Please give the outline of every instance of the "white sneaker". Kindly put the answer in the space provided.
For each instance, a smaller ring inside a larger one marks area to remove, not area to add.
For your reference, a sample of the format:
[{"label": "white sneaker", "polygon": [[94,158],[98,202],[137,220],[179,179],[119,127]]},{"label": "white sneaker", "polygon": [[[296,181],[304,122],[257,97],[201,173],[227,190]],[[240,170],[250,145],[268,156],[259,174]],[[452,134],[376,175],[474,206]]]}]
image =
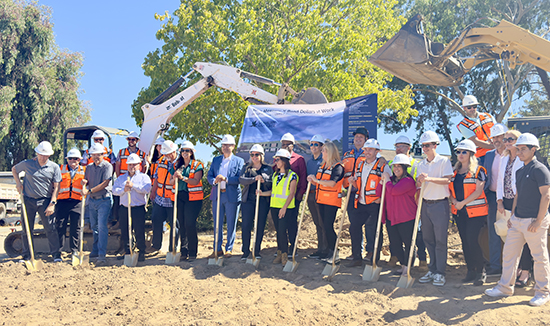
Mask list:
[{"label": "white sneaker", "polygon": [[435,274],[433,278],[433,285],[436,286],[444,286],[446,282],[445,277],[444,275],[440,274]]},{"label": "white sneaker", "polygon": [[485,294],[491,297],[507,297],[511,295],[509,295],[504,293],[495,287],[493,288],[487,289],[485,290]]},{"label": "white sneaker", "polygon": [[420,278],[419,281],[421,283],[427,283],[432,281],[434,277],[435,274],[430,271],[428,271],[425,275]]},{"label": "white sneaker", "polygon": [[[336,252],[335,259],[335,263],[339,263],[340,262],[339,253],[340,252]],[[333,262],[333,255],[330,255],[330,256],[327,260],[326,262],[329,264],[332,264]]]},{"label": "white sneaker", "polygon": [[550,295],[543,295],[537,294],[530,300],[529,304],[532,306],[541,306],[550,301]]}]

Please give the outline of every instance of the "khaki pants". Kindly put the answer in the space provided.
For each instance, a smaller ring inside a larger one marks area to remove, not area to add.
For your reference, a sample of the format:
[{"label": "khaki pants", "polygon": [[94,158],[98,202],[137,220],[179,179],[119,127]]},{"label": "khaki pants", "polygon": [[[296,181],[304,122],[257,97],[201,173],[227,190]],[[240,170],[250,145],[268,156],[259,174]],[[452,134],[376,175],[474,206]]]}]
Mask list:
[{"label": "khaki pants", "polygon": [[527,243],[531,251],[534,261],[535,294],[542,295],[549,295],[550,265],[547,244],[547,234],[550,221],[550,215],[547,214],[543,220],[539,228],[534,233],[527,230],[529,226],[534,219],[528,218],[518,218],[513,215],[510,219],[512,226],[508,231],[507,237],[503,250],[503,266],[501,278],[496,288],[505,294],[512,295],[514,291],[514,287],[516,279],[516,273],[522,250],[525,243]]}]

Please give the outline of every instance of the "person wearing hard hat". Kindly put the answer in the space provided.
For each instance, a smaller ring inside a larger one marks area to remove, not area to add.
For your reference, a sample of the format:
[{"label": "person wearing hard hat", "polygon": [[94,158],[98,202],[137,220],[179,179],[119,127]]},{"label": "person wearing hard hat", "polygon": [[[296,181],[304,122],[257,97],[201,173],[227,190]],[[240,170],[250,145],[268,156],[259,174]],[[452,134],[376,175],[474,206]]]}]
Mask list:
[{"label": "person wearing hard hat", "polygon": [[[317,259],[322,259],[327,257],[329,252],[327,239],[321,215],[315,194],[316,194],[316,183],[311,183],[310,192],[307,200],[307,204],[311,214],[316,229],[317,237],[317,251],[307,256],[310,258]],[[323,156],[321,152],[322,151],[325,140],[321,135],[314,135],[310,141],[310,149],[312,153],[312,158],[307,161],[307,172],[308,176],[312,175],[316,175],[323,160]]]},{"label": "person wearing hard hat", "polygon": [[[100,144],[103,148],[103,160],[104,160],[112,164],[115,164],[116,159],[115,155],[112,150],[107,148],[103,144],[106,138],[106,136],[102,130],[96,129],[93,134],[91,138],[92,142],[92,146],[95,144]],[[88,148],[84,153],[83,157],[80,163],[81,165],[85,166],[92,163],[93,159],[91,158],[91,154]]]},{"label": "person wearing hard hat", "polygon": [[478,164],[478,160],[475,156],[476,151],[476,147],[473,141],[466,139],[460,142],[455,149],[458,160],[454,168],[454,174],[449,185],[449,189],[451,194],[450,199],[452,205],[451,210],[458,229],[462,244],[463,252],[467,268],[467,273],[462,282],[467,283],[473,282],[473,286],[478,286],[483,285],[486,279],[486,275],[484,269],[484,260],[481,248],[478,240],[481,229],[485,224],[488,213],[488,205],[486,196],[484,190],[485,183],[487,179],[487,174],[485,168]]},{"label": "person wearing hard hat", "polygon": [[268,191],[258,191],[258,196],[271,196],[270,204],[272,217],[274,221],[277,232],[277,254],[273,263],[277,264],[281,263],[284,267],[288,260],[289,244],[291,242],[292,232],[291,225],[295,224],[289,220],[295,220],[297,215],[293,212],[297,209],[295,195],[299,176],[291,170],[290,163],[291,153],[285,149],[279,149],[274,156],[275,164],[273,178],[272,189]]},{"label": "person wearing hard hat", "polygon": [[113,167],[108,161],[104,160],[104,146],[99,143],[94,143],[89,150],[93,163],[86,166],[84,181],[85,185],[82,190],[82,194],[85,196],[89,195],[87,202],[90,215],[90,222],[93,233],[93,247],[90,256],[92,258],[97,257],[96,265],[101,265],[106,264],[106,258],[108,238],[108,220],[113,203],[112,194],[112,183]]},{"label": "person wearing hard hat", "polygon": [[128,147],[120,150],[117,157],[116,161],[115,172],[117,177],[123,174],[127,174],[127,159],[129,155],[134,153],[138,155],[141,159],[140,168],[141,172],[145,172],[147,169],[146,153],[142,151],[137,148],[137,144],[139,141],[139,136],[136,131],[131,131],[126,139],[128,143]]},{"label": "person wearing hard hat", "polygon": [[[146,248],[145,235],[145,207],[147,203],[147,196],[150,192],[152,187],[150,177],[141,171],[143,158],[136,153],[131,153],[126,159],[126,172],[115,180],[113,187],[113,195],[120,196],[119,217],[121,236],[124,245],[126,254],[130,254],[129,239],[130,236],[128,226],[129,221],[128,214],[128,205],[130,204],[131,214],[132,219],[131,223],[136,239],[136,245],[139,251],[138,257],[138,261],[144,261]],[[123,254],[117,259],[124,259]],[[130,195],[130,203],[128,201],[128,195]]]},{"label": "person wearing hard hat", "polygon": [[[344,188],[348,188],[349,186],[348,178],[355,175],[356,170],[359,164],[365,157],[361,155],[363,152],[363,147],[365,143],[369,137],[369,133],[367,129],[363,127],[358,127],[353,134],[354,138],[353,143],[354,148],[348,151],[343,154],[342,162],[344,166],[345,171],[343,185]],[[352,184],[352,195],[350,195],[350,200],[354,200],[357,189],[353,187],[353,182]],[[354,206],[352,205],[348,205],[348,209]]]},{"label": "person wearing hard hat", "polygon": [[520,254],[526,242],[529,247],[534,260],[535,295],[528,303],[533,306],[542,306],[550,300],[549,284],[550,278],[550,266],[547,245],[547,237],[550,218],[548,211],[550,200],[550,172],[545,165],[538,161],[535,156],[537,151],[540,147],[538,139],[533,134],[524,133],[517,140],[515,145],[518,149],[518,156],[525,165],[516,172],[516,186],[517,192],[513,204],[513,214],[508,222],[508,231],[503,250],[503,267],[501,279],[494,288],[485,290],[486,294],[492,297],[511,296],[514,292],[514,281],[516,277],[516,270]]},{"label": "person wearing hard hat", "polygon": [[196,259],[198,250],[198,239],[196,222],[202,207],[204,197],[202,179],[204,171],[203,164],[195,158],[195,146],[189,141],[184,141],[180,147],[181,154],[174,164],[170,172],[172,175],[171,183],[175,185],[176,177],[178,180],[177,212],[177,217],[179,225],[180,243],[180,260],[187,260],[192,261]]},{"label": "person wearing hard hat", "polygon": [[163,155],[161,153],[162,144],[163,144],[165,140],[161,137],[159,136],[155,142],[154,145],[155,145],[151,159],[150,164],[149,174],[152,179],[154,175],[158,166],[159,161],[163,159]]},{"label": "person wearing hard hat", "polygon": [[[227,258],[231,257],[234,244],[237,222],[242,196],[239,184],[239,175],[244,165],[244,159],[232,154],[236,144],[233,136],[228,134],[223,137],[221,142],[222,148],[222,155],[215,157],[207,174],[208,182],[213,186],[212,191],[210,196],[212,204],[214,219],[218,224],[218,247],[213,249],[218,251],[217,255],[223,254],[222,247],[224,214],[227,224],[227,237],[225,257]],[[220,216],[216,216],[217,212],[216,208],[218,199],[220,202]],[[221,198],[217,198],[217,187],[220,187]],[[214,251],[208,258],[215,258]]]},{"label": "person wearing hard hat", "polygon": [[59,193],[57,197],[58,201],[56,208],[56,227],[58,231],[60,247],[64,248],[65,232],[68,223],[70,227],[70,237],[69,248],[74,253],[78,251],[79,247],[79,237],[80,227],[79,223],[81,211],[83,181],[85,174],[85,167],[80,166],[81,154],[78,149],[74,148],[68,152],[66,157],[67,163],[60,166],[62,178],[60,185]]},{"label": "person wearing hard hat", "polygon": [[462,105],[465,115],[463,119],[457,126],[464,138],[472,140],[477,147],[476,156],[482,165],[486,153],[495,148],[491,141],[491,128],[496,122],[494,118],[488,113],[482,112],[478,112],[477,108],[479,104],[476,97],[472,95],[464,96]]},{"label": "person wearing hard hat", "polygon": [[[250,159],[248,164],[243,167],[239,178],[240,184],[244,185],[242,197],[242,250],[243,254],[240,260],[245,260],[249,257],[250,253],[251,232],[254,225],[255,214],[257,193],[257,181],[260,181],[260,191],[271,191],[273,171],[272,167],[265,163],[264,158],[264,148],[259,144],[255,144],[249,149]],[[256,229],[254,253],[255,258],[261,258],[260,251],[270,205],[268,197],[259,197],[257,229]]]},{"label": "person wearing hard hat", "polygon": [[[61,262],[61,248],[59,242],[58,232],[55,223],[55,208],[59,189],[59,185],[62,180],[62,176],[59,166],[48,159],[54,153],[51,143],[43,141],[34,149],[36,153],[36,158],[25,160],[17,164],[12,167],[12,173],[15,180],[18,192],[24,196],[24,201],[21,205],[25,205],[26,212],[29,220],[28,226],[31,233],[34,231],[34,218],[38,212],[47,236],[51,255],[53,256],[54,262]],[[30,251],[28,245],[27,234],[23,233],[21,244],[22,244],[22,260],[30,260]],[[25,177],[22,185],[19,177],[20,172],[25,172]],[[22,215],[23,230],[25,228],[24,219]]]},{"label": "person wearing hard hat", "polygon": [[495,124],[491,129],[491,139],[495,149],[491,150],[486,153],[483,165],[487,172],[487,180],[485,183],[485,193],[489,207],[487,219],[489,248],[489,261],[486,270],[487,276],[499,276],[501,273],[501,239],[497,234],[495,230],[495,226],[497,211],[497,187],[499,179],[501,163],[504,157],[504,153],[506,149],[506,145],[503,140],[508,128],[502,124]]},{"label": "person wearing hard hat", "polygon": [[[380,206],[380,197],[376,195],[376,189],[381,180],[382,174],[386,174],[389,179],[390,168],[382,158],[376,157],[380,150],[380,143],[375,139],[368,139],[363,146],[363,154],[365,159],[359,162],[356,173],[349,178],[349,182],[354,185],[358,189],[353,205],[355,209],[350,211],[350,224],[349,229],[352,246],[352,260],[347,267],[362,266],[362,230],[364,224],[365,226],[366,250],[367,252],[366,259],[371,260],[374,253],[374,244],[376,236],[376,229]],[[380,235],[378,250],[381,250],[382,237]],[[380,257],[378,251],[377,256],[378,261]]]},{"label": "person wearing hard hat", "polygon": [[450,193],[449,186],[450,180],[454,173],[453,168],[449,159],[437,154],[436,150],[441,140],[434,131],[426,131],[421,135],[420,140],[423,151],[427,156],[419,164],[417,170],[417,187],[421,187],[425,183],[422,199],[421,218],[423,239],[429,254],[430,260],[428,267],[429,271],[419,279],[419,283],[424,283],[433,282],[433,285],[442,286],[446,283],[445,279],[447,256],[447,230],[450,217],[449,204],[449,199]]},{"label": "person wearing hard hat", "polygon": [[[407,267],[415,222],[417,207],[417,202],[415,197],[416,191],[416,185],[414,179],[409,173],[409,169],[411,165],[411,159],[405,154],[401,153],[396,155],[391,162],[392,176],[388,178],[388,174],[382,173],[382,179],[376,189],[376,195],[381,196],[383,184],[386,184],[386,189],[384,206],[386,214],[386,225],[391,248],[393,248],[392,255],[395,255],[401,265],[400,269],[396,270],[394,274],[403,275],[407,275]],[[410,266],[414,266],[414,254],[412,261]]]},{"label": "person wearing hard hat", "polygon": [[[157,255],[162,247],[163,231],[163,224],[166,222],[177,230],[178,226],[171,225],[173,218],[173,203],[175,199],[175,195],[173,191],[173,185],[171,182],[172,175],[170,172],[174,163],[178,156],[178,146],[170,140],[167,140],[162,143],[161,152],[163,158],[159,161],[157,169],[153,177],[153,183],[150,197],[153,203],[152,215],[153,233],[151,247],[145,252],[151,256]],[[172,237],[170,237],[170,246],[172,243]],[[172,251],[171,245],[170,250]]]},{"label": "person wearing hard hat", "polygon": [[308,175],[308,181],[316,185],[316,193],[315,197],[318,204],[329,251],[322,259],[326,259],[327,263],[332,263],[333,255],[338,262],[339,260],[338,250],[335,256],[333,254],[336,249],[337,236],[334,230],[334,223],[338,209],[340,208],[342,200],[342,187],[344,172],[344,168],[340,161],[338,149],[334,143],[327,141],[324,145],[322,149],[323,160],[316,174]]}]

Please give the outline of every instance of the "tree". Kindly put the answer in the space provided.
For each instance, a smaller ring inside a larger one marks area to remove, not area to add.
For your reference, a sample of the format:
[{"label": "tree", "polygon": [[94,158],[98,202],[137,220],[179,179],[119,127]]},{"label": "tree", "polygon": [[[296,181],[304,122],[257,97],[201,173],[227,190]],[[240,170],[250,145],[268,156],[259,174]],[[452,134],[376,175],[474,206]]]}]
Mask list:
[{"label": "tree", "polygon": [[[155,15],[157,19],[165,22],[156,37],[164,42],[163,47],[148,54],[143,65],[145,74],[151,78],[150,85],[140,91],[138,98],[133,102],[133,115],[138,125],[142,124],[143,115],[140,107],[155,98],[180,76],[189,71],[194,63],[199,61],[220,62],[288,84],[296,90],[308,87],[318,87],[326,96],[330,102],[377,92],[379,96],[379,107],[397,112],[396,117],[402,123],[417,112],[410,109],[412,102],[410,89],[394,90],[383,87],[392,77],[388,74],[375,68],[366,60],[381,44],[397,31],[405,21],[393,11],[396,1],[351,0],[347,1],[319,0],[304,0],[299,2],[291,0],[266,1],[262,0],[223,0],[219,1],[199,0],[184,0],[174,14]],[[247,103],[243,101],[234,93],[212,88],[174,118],[167,137],[174,139],[180,137],[196,142],[203,142],[215,146],[222,134],[229,133],[235,135],[240,133]],[[276,94],[276,88],[259,84],[265,90]],[[187,85],[196,82],[197,78],[189,80]]]},{"label": "tree", "polygon": [[35,155],[34,149],[40,141],[48,140],[52,143],[55,153],[51,160],[59,161],[61,155],[63,133],[66,128],[81,125],[90,119],[89,110],[78,98],[79,92],[79,79],[81,75],[82,59],[81,54],[58,50],[54,40],[50,12],[47,7],[21,1],[0,0],[0,42],[2,46],[0,54],[0,170],[7,170],[15,163]]}]

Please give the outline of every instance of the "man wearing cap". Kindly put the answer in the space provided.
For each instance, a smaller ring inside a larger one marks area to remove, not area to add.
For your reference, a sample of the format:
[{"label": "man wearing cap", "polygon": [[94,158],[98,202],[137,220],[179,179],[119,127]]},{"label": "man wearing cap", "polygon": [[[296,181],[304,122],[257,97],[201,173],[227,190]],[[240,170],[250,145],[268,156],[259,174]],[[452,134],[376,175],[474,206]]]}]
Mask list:
[{"label": "man wearing cap", "polygon": [[117,157],[116,162],[115,172],[117,177],[127,173],[127,165],[126,161],[129,156],[134,153],[138,155],[141,160],[140,167],[140,172],[145,172],[147,169],[146,153],[142,151],[137,148],[137,144],[139,140],[139,136],[135,131],[131,131],[126,139],[128,143],[128,147],[120,150]]},{"label": "man wearing cap", "polygon": [[[310,191],[307,202],[314,224],[316,228],[318,245],[317,251],[309,255],[308,258],[320,259],[325,258],[329,252],[328,243],[326,236],[322,218],[316,199],[316,183],[311,183]],[[321,135],[314,135],[310,141],[310,149],[312,153],[312,158],[307,161],[307,175],[316,175],[323,160],[321,153],[321,151],[325,141]]]},{"label": "man wearing cap", "polygon": [[496,124],[491,127],[491,138],[495,149],[491,150],[486,153],[483,165],[487,172],[487,180],[485,184],[485,193],[489,208],[487,219],[488,230],[489,250],[490,259],[489,260],[489,265],[485,273],[489,276],[501,275],[501,239],[497,234],[495,230],[495,226],[497,210],[497,198],[496,193],[500,167],[501,163],[506,147],[503,139],[507,129],[503,124]]},{"label": "man wearing cap", "polygon": [[86,168],[84,181],[86,185],[82,190],[82,194],[85,196],[89,195],[87,202],[90,215],[90,222],[93,233],[93,248],[90,257],[97,257],[96,265],[101,265],[106,264],[106,259],[108,236],[108,220],[113,203],[112,194],[112,182],[113,168],[111,164],[104,159],[104,147],[99,143],[94,143],[89,150],[93,164],[88,164]]},{"label": "man wearing cap", "polygon": [[[35,149],[37,155],[35,158],[26,160],[19,163],[12,167],[12,173],[16,183],[18,192],[24,195],[24,201],[21,205],[25,205],[26,212],[29,219],[29,229],[31,233],[33,232],[36,213],[38,212],[47,236],[51,255],[53,256],[54,262],[61,262],[61,250],[57,230],[55,224],[55,216],[54,212],[59,188],[59,184],[62,180],[61,173],[59,166],[48,159],[54,152],[50,143],[46,141],[42,141]],[[23,260],[30,260],[30,251],[28,245],[27,234],[24,233],[22,239],[22,249]],[[24,180],[22,184],[19,178],[20,172],[25,172]],[[22,215],[21,222],[25,223]],[[24,223],[22,228],[25,229]]]},{"label": "man wearing cap", "polygon": [[[108,147],[103,146],[104,141],[106,137],[102,130],[96,129],[92,135],[92,144],[100,144],[103,148],[103,159],[108,162],[114,164],[116,160],[116,158],[112,150],[107,148]],[[89,150],[86,150],[80,163],[81,165],[85,166],[92,163],[93,160],[90,155]]]},{"label": "man wearing cap", "polygon": [[64,248],[65,232],[68,223],[70,227],[70,240],[69,244],[70,250],[74,253],[78,251],[79,245],[79,234],[80,228],[79,221],[81,213],[81,208],[83,181],[85,174],[85,167],[80,166],[81,155],[79,149],[73,148],[68,152],[66,157],[67,163],[60,166],[62,178],[60,185],[59,193],[57,198],[58,202],[56,206],[56,225],[58,232],[60,247]]},{"label": "man wearing cap", "polygon": [[[151,180],[146,174],[141,172],[142,164],[142,158],[135,153],[131,153],[128,157],[126,161],[127,172],[115,180],[113,187],[113,194],[120,197],[119,215],[122,240],[125,245],[125,253],[130,255],[129,240],[130,233],[128,227],[129,218],[128,217],[128,205],[130,204],[132,222],[132,226],[135,233],[137,247],[139,251],[138,261],[144,261],[146,248],[145,237],[145,206],[147,202],[147,195],[151,190]],[[130,203],[128,201],[128,194],[130,194]],[[123,259],[124,255],[118,258]]]},{"label": "man wearing cap", "polygon": [[516,173],[516,186],[517,192],[513,202],[512,215],[508,223],[508,231],[503,250],[502,267],[502,277],[495,288],[485,290],[486,295],[494,297],[509,296],[513,295],[518,263],[525,243],[529,246],[534,262],[535,295],[528,303],[533,306],[542,306],[550,300],[549,286],[550,276],[550,265],[547,245],[548,229],[550,222],[548,211],[550,200],[550,173],[544,165],[535,158],[536,152],[540,147],[538,139],[532,134],[524,133],[517,140],[515,145],[518,149],[518,156],[524,164]]},{"label": "man wearing cap", "polygon": [[463,108],[466,114],[461,122],[457,126],[457,127],[464,137],[473,141],[477,147],[476,156],[482,166],[484,158],[486,153],[495,148],[491,142],[491,128],[496,122],[494,118],[488,113],[482,113],[477,111],[477,107],[479,104],[475,96],[471,95],[466,95],[463,99]]},{"label": "man wearing cap", "polygon": [[[348,178],[354,175],[358,165],[360,161],[361,161],[365,158],[360,156],[363,152],[363,146],[369,137],[369,133],[367,129],[363,127],[359,127],[353,134],[354,138],[353,142],[354,148],[344,153],[342,161],[345,171],[343,185],[344,188],[348,188],[349,186]],[[357,190],[352,187],[352,188],[354,194]],[[354,198],[350,194],[350,198],[353,199]],[[353,206],[352,204],[347,207]]]},{"label": "man wearing cap", "polygon": [[[245,163],[243,159],[232,154],[236,144],[233,136],[226,134],[221,141],[222,149],[222,155],[215,157],[207,174],[207,180],[212,186],[211,197],[214,219],[218,224],[218,247],[213,249],[218,252],[217,255],[223,254],[222,248],[223,238],[223,231],[224,215],[227,223],[227,237],[225,258],[232,257],[232,252],[235,239],[237,220],[241,202],[241,189],[239,185],[239,179],[240,173]],[[217,212],[217,201],[220,200],[220,216],[216,216]],[[219,186],[221,198],[217,198],[218,188]],[[214,251],[209,258],[214,258]]]}]

